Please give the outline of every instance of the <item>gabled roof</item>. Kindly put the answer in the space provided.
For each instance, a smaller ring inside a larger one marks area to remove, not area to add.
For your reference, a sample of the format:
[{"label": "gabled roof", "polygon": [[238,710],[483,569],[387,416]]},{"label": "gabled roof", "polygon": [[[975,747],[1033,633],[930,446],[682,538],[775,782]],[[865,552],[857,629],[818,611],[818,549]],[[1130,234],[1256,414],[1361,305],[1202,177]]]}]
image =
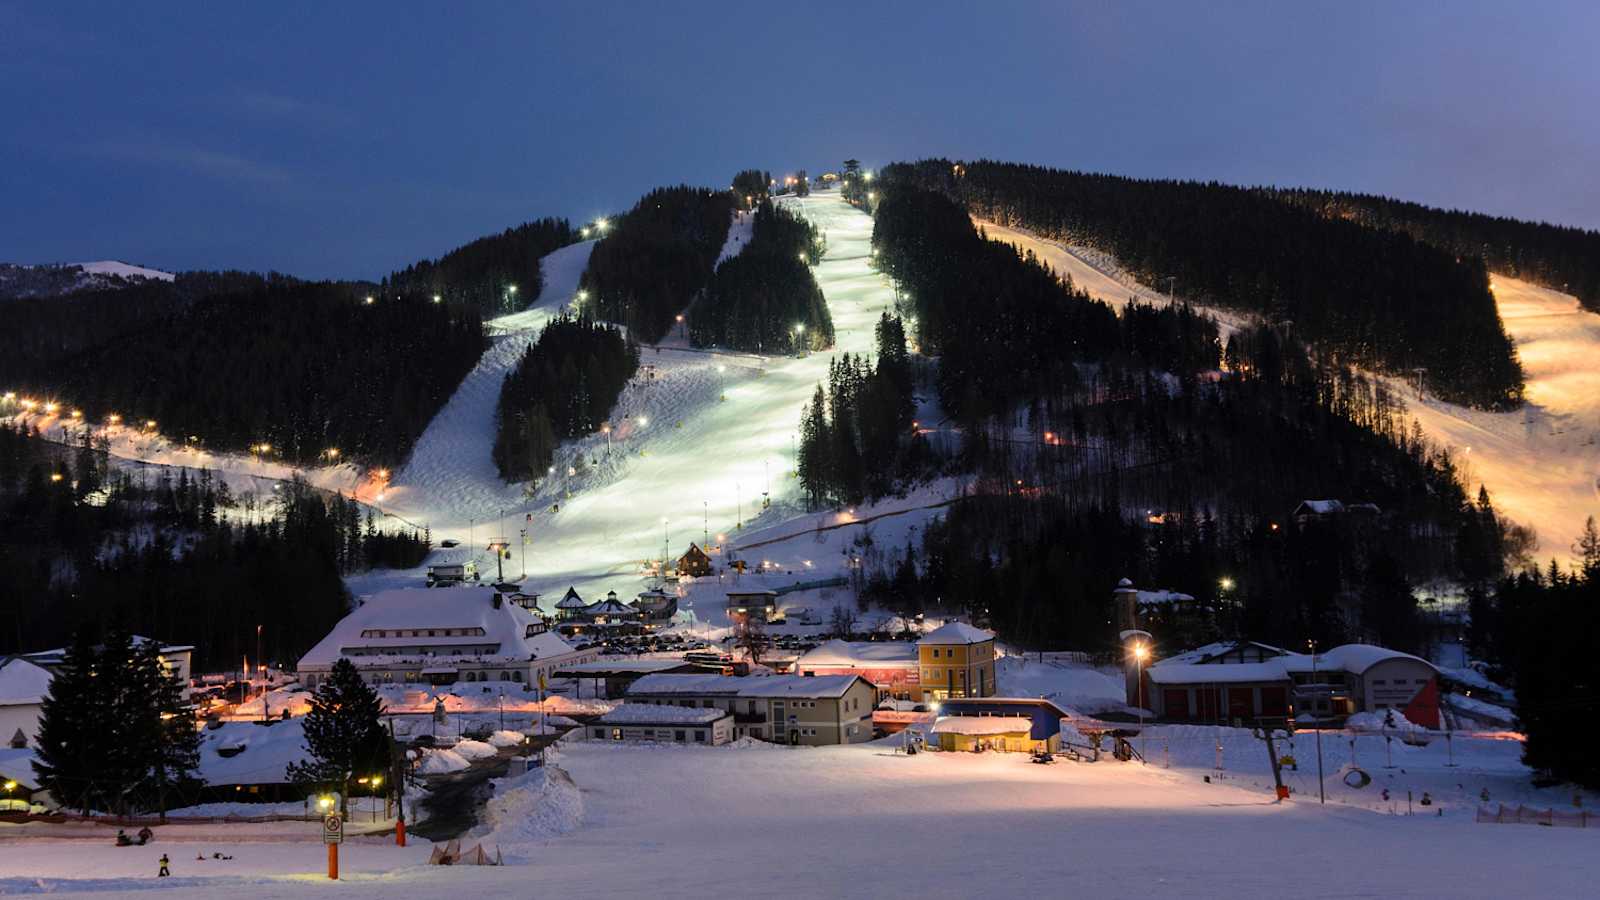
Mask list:
[{"label": "gabled roof", "polygon": [[[530,633],[530,626],[544,626],[528,609],[502,599],[496,607],[497,593],[489,587],[474,586],[437,589],[418,588],[383,591],[373,595],[341,621],[300,660],[300,666],[329,666],[353,647],[365,652],[352,660],[356,664],[417,655],[400,651],[433,643],[493,648],[475,655],[439,656],[438,660],[468,664],[485,659],[526,661],[533,658],[546,659],[575,651],[557,635],[549,632]],[[393,632],[420,629],[482,629],[483,635],[422,637],[370,636],[373,631]]]},{"label": "gabled roof", "polygon": [[955,715],[939,717],[935,722],[931,731],[936,734],[987,735],[1026,733],[1030,732],[1033,724],[1031,718],[1023,716],[968,716]]},{"label": "gabled roof", "polygon": [[582,609],[589,605],[581,597],[576,591],[574,586],[569,588],[562,599],[555,604],[555,608],[567,610]]},{"label": "gabled roof", "polygon": [[623,703],[598,718],[599,724],[674,724],[697,725],[710,724],[731,715],[723,709],[631,703]]},{"label": "gabled roof", "polygon": [[922,637],[917,643],[923,645],[973,644],[993,640],[994,634],[965,623],[951,621]]},{"label": "gabled roof", "polygon": [[916,667],[918,659],[917,644],[904,641],[848,642],[841,639],[832,639],[801,655],[796,662],[796,666],[851,667],[865,668],[903,666]]},{"label": "gabled roof", "polygon": [[749,676],[726,676],[715,674],[681,674],[659,673],[644,676],[633,683],[627,691],[627,696],[715,696],[769,698],[797,697],[806,698],[835,698],[843,696],[861,677],[856,675],[808,676],[789,675]]},{"label": "gabled roof", "polygon": [[584,613],[590,615],[629,615],[636,614],[637,610],[619,601],[614,596],[583,608]]},{"label": "gabled roof", "polygon": [[[53,675],[49,670],[26,659],[14,657],[0,663],[0,706],[21,705],[39,704],[48,692]],[[10,735],[3,735],[0,740],[7,739]]]}]

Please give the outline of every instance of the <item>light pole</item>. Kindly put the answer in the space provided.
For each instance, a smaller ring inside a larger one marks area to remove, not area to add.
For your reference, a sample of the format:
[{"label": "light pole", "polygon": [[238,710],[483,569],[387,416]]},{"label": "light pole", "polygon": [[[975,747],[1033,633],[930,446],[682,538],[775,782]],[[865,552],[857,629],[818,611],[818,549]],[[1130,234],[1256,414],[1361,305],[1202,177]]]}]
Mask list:
[{"label": "light pole", "polygon": [[1143,732],[1144,719],[1142,665],[1149,652],[1147,644],[1139,643],[1134,646],[1134,655],[1136,663],[1136,699],[1138,706],[1138,719],[1140,731],[1140,756],[1143,763],[1145,744],[1145,738]]},{"label": "light pole", "polygon": [[[1319,787],[1319,801],[1325,805],[1325,792],[1320,720],[1317,724],[1316,739]],[[1317,664],[1316,643],[1314,639],[1309,639],[1307,643],[1311,653],[1313,683],[1320,696],[1322,689],[1317,674]]]}]

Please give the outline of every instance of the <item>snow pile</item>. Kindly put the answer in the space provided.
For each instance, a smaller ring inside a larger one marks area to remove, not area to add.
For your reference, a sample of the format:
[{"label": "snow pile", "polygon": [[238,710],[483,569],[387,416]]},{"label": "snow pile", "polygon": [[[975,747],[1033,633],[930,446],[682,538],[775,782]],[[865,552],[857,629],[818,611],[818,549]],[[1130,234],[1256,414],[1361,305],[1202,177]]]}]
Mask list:
[{"label": "snow pile", "polygon": [[[496,794],[485,806],[481,820],[483,824],[468,835],[471,839],[506,848],[516,848],[547,840],[576,830],[584,818],[584,798],[570,775],[560,767],[548,765],[530,771],[525,775],[495,781]],[[513,850],[508,856],[521,858],[531,854],[531,847],[521,851]]]},{"label": "snow pile", "polygon": [[508,730],[497,730],[488,739],[488,744],[498,748],[506,748],[518,746],[524,741],[524,735],[520,732]]},{"label": "snow pile", "polygon": [[463,739],[451,748],[454,752],[464,759],[470,761],[489,758],[497,755],[496,747],[490,743],[469,739]]},{"label": "snow pile", "polygon": [[1089,714],[1124,710],[1126,703],[1124,679],[1118,670],[1093,668],[1086,665],[1052,660],[1047,653],[1044,661],[1028,656],[1008,656],[1000,658],[996,664],[996,680],[1000,695],[1020,697],[1042,697]]},{"label": "snow pile", "polygon": [[1351,731],[1365,732],[1421,733],[1429,730],[1424,727],[1413,723],[1397,710],[1386,710],[1379,712],[1364,712],[1355,714],[1349,717],[1345,724]]},{"label": "snow pile", "polygon": [[544,720],[545,726],[549,728],[569,728],[576,727],[580,724],[575,720],[562,715],[545,715]]},{"label": "snow pile", "polygon": [[1469,716],[1476,722],[1499,727],[1512,726],[1516,721],[1516,715],[1508,708],[1476,698],[1457,693],[1447,695],[1447,704],[1455,712]]},{"label": "snow pile", "polygon": [[426,750],[424,758],[417,770],[424,775],[446,774],[463,770],[470,767],[468,760],[452,749]]}]

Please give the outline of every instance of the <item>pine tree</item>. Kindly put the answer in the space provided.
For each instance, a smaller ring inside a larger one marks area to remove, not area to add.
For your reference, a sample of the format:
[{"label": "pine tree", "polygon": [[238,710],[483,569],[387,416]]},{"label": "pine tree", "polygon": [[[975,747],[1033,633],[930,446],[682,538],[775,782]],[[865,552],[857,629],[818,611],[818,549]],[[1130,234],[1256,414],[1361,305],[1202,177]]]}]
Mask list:
[{"label": "pine tree", "polygon": [[335,786],[340,790],[342,812],[348,814],[349,783],[361,774],[387,771],[390,761],[389,739],[380,722],[382,703],[374,690],[362,680],[359,673],[349,660],[341,658],[334,665],[327,680],[317,689],[310,701],[310,711],[304,719],[305,747],[311,757],[306,763],[291,763],[287,769],[287,777],[297,784]]},{"label": "pine tree", "polygon": [[52,679],[41,709],[34,767],[42,788],[63,805],[87,813],[101,805],[100,764],[106,706],[104,695],[95,689],[97,655],[91,630],[86,626],[79,629],[60,667]]},{"label": "pine tree", "polygon": [[146,742],[154,799],[162,821],[166,819],[168,793],[173,789],[187,786],[194,782],[199,763],[199,737],[192,707],[183,699],[181,682],[169,670],[162,657],[159,643],[147,640],[136,648],[134,658],[134,682],[147,701],[139,713],[143,720],[142,739]]},{"label": "pine tree", "polygon": [[1597,528],[1595,516],[1589,516],[1586,520],[1583,533],[1573,547],[1577,555],[1580,570],[1585,578],[1591,581],[1600,580],[1600,531]]}]

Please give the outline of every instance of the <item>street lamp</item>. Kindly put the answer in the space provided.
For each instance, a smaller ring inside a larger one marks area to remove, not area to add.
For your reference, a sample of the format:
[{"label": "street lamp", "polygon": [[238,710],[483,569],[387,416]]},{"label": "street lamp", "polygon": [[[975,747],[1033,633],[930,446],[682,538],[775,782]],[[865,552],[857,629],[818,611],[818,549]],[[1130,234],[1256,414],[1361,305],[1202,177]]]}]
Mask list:
[{"label": "street lamp", "polygon": [[1142,642],[1134,646],[1133,652],[1136,662],[1136,699],[1138,707],[1138,718],[1140,729],[1140,752],[1141,760],[1143,762],[1145,742],[1143,732],[1144,716],[1142,668],[1143,664],[1149,653],[1148,646]]}]

